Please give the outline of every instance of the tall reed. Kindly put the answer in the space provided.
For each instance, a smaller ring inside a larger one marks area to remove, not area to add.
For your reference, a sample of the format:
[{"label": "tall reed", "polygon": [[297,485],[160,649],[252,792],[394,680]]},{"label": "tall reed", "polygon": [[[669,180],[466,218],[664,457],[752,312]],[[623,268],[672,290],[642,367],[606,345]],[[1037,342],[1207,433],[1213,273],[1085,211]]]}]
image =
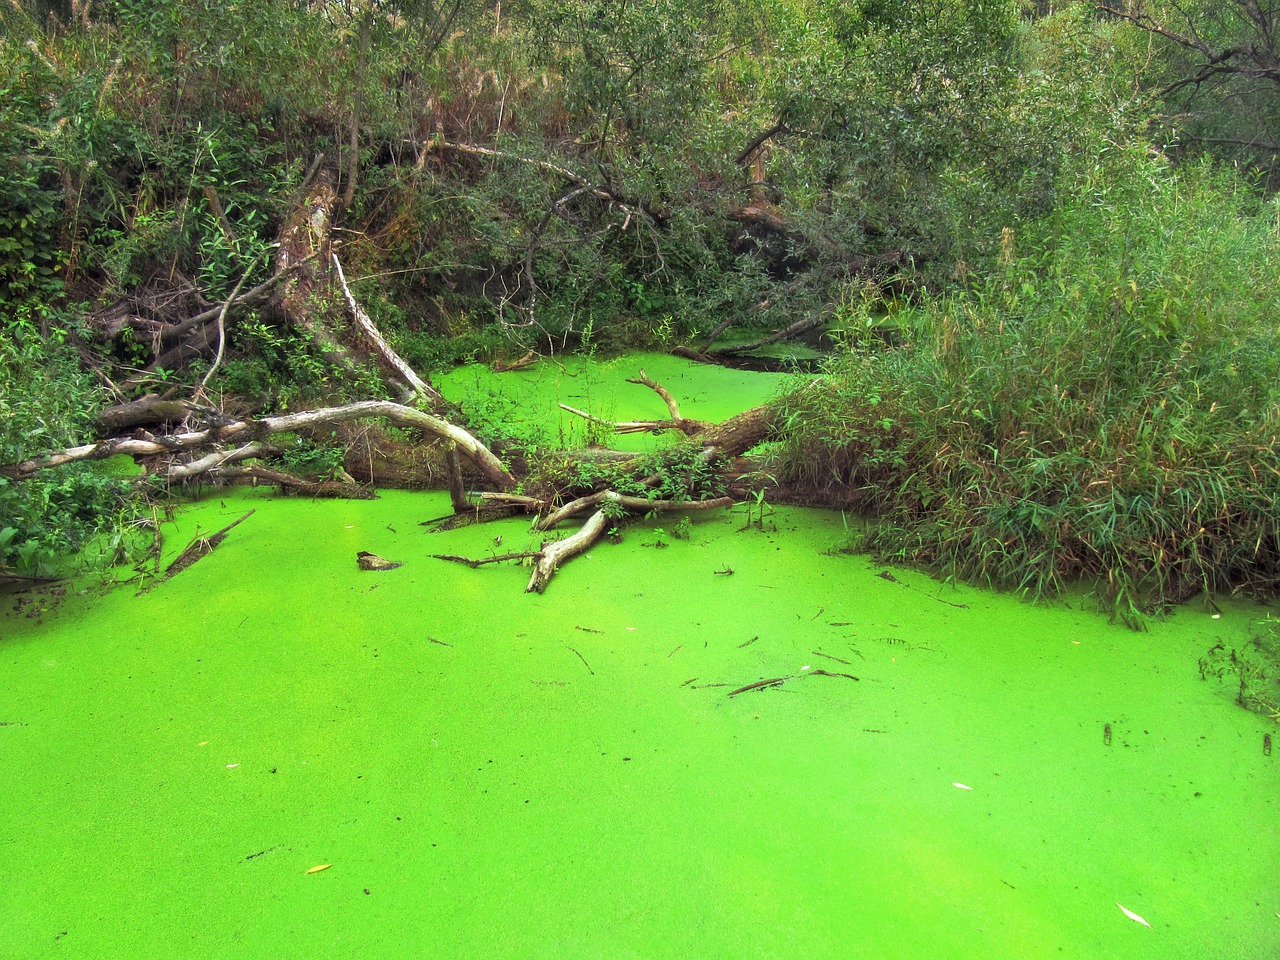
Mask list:
[{"label": "tall reed", "polygon": [[[832,366],[822,391],[799,392],[787,402],[788,434],[779,468],[792,479],[844,487],[880,522],[870,525],[862,545],[880,555],[933,568],[948,575],[1045,597],[1082,578],[1099,582],[1108,608],[1138,626],[1145,612],[1204,590],[1280,595],[1280,237],[1275,210],[1226,173],[1200,166],[1172,172],[1158,157],[1116,147],[1112,156],[1078,167],[1071,201],[1043,221],[1011,228],[983,279],[900,312],[906,341],[891,349],[862,337]],[[870,327],[877,322],[866,307],[855,319]]]}]

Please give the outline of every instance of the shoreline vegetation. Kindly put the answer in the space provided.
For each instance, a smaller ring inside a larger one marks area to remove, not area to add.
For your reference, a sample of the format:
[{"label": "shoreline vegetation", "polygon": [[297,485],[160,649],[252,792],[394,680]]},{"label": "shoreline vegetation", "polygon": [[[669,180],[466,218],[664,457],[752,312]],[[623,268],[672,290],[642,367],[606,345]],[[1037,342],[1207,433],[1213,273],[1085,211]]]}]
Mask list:
[{"label": "shoreline vegetation", "polygon": [[[643,502],[749,501],[792,486],[873,520],[848,547],[949,577],[1047,598],[1080,579],[1101,583],[1105,607],[1130,624],[1199,593],[1280,596],[1280,211],[1276,198],[1280,77],[1229,52],[1274,43],[1280,24],[1253,22],[1242,4],[1148,4],[1142,16],[1092,3],[757,0],[746,4],[653,0],[618,6],[588,2],[295,4],[69,2],[0,7],[0,573],[46,578],[88,561],[137,562],[152,548],[147,519],[183,483],[257,481],[329,494],[356,485],[356,449],[394,451],[411,482],[434,475],[463,513],[481,488],[546,519],[588,509],[618,525]],[[721,364],[793,352],[824,358],[817,378],[721,425],[688,420],[661,382],[638,380],[668,404],[669,419],[619,425],[586,410],[588,441],[606,449],[621,430],[666,431],[677,439],[648,457],[579,453],[485,409],[484,397],[446,403],[430,376],[471,360],[505,371],[640,348]],[[141,479],[78,463],[28,470],[44,456],[100,442],[139,452]],[[321,412],[361,405],[412,410],[394,422],[327,423]],[[253,425],[296,422],[312,425],[276,435]]]}]

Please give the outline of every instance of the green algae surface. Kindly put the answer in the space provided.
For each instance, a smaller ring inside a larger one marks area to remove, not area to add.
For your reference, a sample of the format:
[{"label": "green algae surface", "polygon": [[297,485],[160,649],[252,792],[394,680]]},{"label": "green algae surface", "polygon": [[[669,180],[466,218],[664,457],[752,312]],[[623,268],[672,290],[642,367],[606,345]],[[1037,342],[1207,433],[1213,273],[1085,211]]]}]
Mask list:
[{"label": "green algae surface", "polygon": [[607,422],[667,420],[670,415],[664,400],[650,388],[626,382],[637,378],[642,370],[676,399],[682,417],[716,423],[769,400],[789,383],[800,382],[796,376],[768,374],[693,363],[661,353],[629,353],[607,361],[579,357],[547,358],[528,368],[500,374],[481,364],[464,365],[434,379],[444,396],[462,406],[470,423],[500,423],[505,432],[514,428],[533,444],[561,448],[596,444],[629,451],[649,451],[670,441],[671,435],[644,433],[614,435],[612,431],[563,409],[562,404]]},{"label": "green algae surface", "polygon": [[[241,490],[185,507],[166,528],[167,555],[256,508],[216,551],[153,591],[71,595],[53,611],[32,600],[0,622],[0,957],[989,958],[1270,958],[1280,953],[1280,756],[1262,753],[1268,721],[1235,707],[1228,687],[1200,679],[1196,661],[1216,640],[1239,643],[1260,613],[1241,606],[1213,616],[1187,607],[1140,635],[1070,606],[1038,607],[978,590],[943,588],[924,576],[825,551],[844,534],[839,515],[777,508],[757,530],[739,509],[697,520],[686,540],[640,525],[567,565],[543,596],[523,594],[528,571],[511,564],[473,569],[429,558],[432,553],[484,554],[522,548],[533,539],[522,520],[433,534],[418,523],[448,511],[442,495],[389,493],[376,502],[308,502]],[[359,549],[405,564],[385,573],[357,569]]]}]

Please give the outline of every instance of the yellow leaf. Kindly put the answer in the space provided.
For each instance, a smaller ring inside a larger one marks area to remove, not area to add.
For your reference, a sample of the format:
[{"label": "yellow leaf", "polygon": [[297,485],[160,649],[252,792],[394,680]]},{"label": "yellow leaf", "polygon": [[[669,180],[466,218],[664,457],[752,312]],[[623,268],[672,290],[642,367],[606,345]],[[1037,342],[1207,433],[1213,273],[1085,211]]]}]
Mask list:
[{"label": "yellow leaf", "polygon": [[320,865],[314,866],[306,871],[306,874],[314,874],[329,869],[333,864],[322,864]]}]

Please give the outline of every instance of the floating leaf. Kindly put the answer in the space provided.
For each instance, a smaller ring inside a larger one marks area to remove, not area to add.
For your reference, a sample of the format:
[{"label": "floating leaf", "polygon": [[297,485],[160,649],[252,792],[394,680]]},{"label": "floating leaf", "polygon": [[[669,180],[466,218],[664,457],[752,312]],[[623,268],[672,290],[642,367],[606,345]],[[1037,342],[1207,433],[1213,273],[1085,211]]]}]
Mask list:
[{"label": "floating leaf", "polygon": [[974,789],[970,786],[959,782],[953,782],[953,787],[963,790],[970,791]]},{"label": "floating leaf", "polygon": [[1152,925],[1141,916],[1131,911],[1119,903],[1116,903],[1117,907],[1130,919],[1149,928]]},{"label": "floating leaf", "polygon": [[314,866],[306,871],[307,876],[308,875],[316,873],[329,869],[333,864],[322,864],[320,865]]}]

